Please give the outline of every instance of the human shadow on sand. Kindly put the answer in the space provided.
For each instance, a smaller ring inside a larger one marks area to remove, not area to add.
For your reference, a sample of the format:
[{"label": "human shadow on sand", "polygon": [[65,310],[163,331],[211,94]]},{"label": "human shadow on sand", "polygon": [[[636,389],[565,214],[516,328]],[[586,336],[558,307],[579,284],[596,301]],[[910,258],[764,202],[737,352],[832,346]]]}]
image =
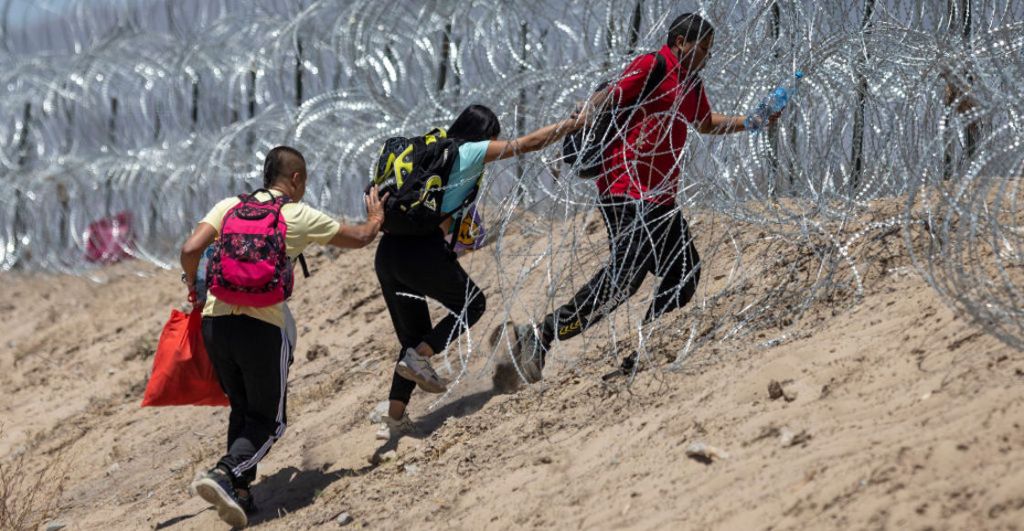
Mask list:
[{"label": "human shadow on sand", "polygon": [[377,465],[381,463],[385,454],[393,450],[397,451],[399,441],[403,435],[417,439],[423,439],[429,436],[442,426],[447,419],[467,416],[477,412],[494,397],[504,393],[494,387],[485,391],[478,392],[459,398],[424,416],[417,419],[414,423],[415,428],[412,432],[396,437],[392,436],[389,440],[376,449],[370,460],[373,465]]},{"label": "human shadow on sand", "polygon": [[[383,455],[389,451],[397,449],[399,438],[393,437],[374,451],[369,465],[356,469],[329,470],[330,465],[326,465],[320,469],[300,470],[294,467],[286,467],[256,484],[253,491],[259,511],[249,517],[249,525],[264,523],[312,505],[321,492],[333,483],[343,478],[357,477],[367,474],[378,466]],[[504,392],[495,388],[485,390],[461,397],[416,420],[416,431],[407,435],[416,438],[425,438],[441,427],[447,419],[464,417],[479,411],[494,397]],[[210,508],[192,514],[178,516],[157,524],[156,529],[165,529],[196,516]]]},{"label": "human shadow on sand", "polygon": [[253,491],[259,510],[249,518],[250,525],[267,522],[296,511],[311,505],[324,489],[339,479],[361,476],[373,470],[377,466],[371,464],[358,469],[341,469],[328,471],[329,465],[313,470],[300,470],[294,467],[286,467],[256,484]]},{"label": "human shadow on sand", "polygon": [[183,521],[196,517],[204,512],[212,509],[210,506],[195,513],[177,516],[156,524],[153,529],[158,530],[169,528]]},{"label": "human shadow on sand", "polygon": [[[341,469],[329,471],[329,463],[320,469],[308,470],[300,470],[294,467],[286,467],[253,485],[253,493],[256,498],[258,511],[249,517],[249,526],[270,521],[313,504],[315,500],[325,488],[339,479],[362,476],[377,467],[374,463],[358,469]],[[156,524],[155,529],[165,529],[195,517],[213,508],[208,507],[195,513],[177,516]]]},{"label": "human shadow on sand", "polygon": [[451,402],[415,420],[416,432],[409,435],[413,436],[422,435],[420,438],[428,436],[436,431],[450,418],[461,418],[475,413],[482,409],[492,398],[503,393],[497,389],[492,388],[467,395]]}]

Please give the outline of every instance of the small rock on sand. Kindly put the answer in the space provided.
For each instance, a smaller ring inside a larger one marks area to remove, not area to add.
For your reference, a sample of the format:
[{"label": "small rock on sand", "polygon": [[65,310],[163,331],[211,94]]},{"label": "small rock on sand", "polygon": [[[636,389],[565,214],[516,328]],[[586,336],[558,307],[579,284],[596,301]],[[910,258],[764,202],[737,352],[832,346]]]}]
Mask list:
[{"label": "small rock on sand", "polygon": [[169,465],[169,471],[172,473],[177,473],[182,471],[188,466],[188,462],[183,460],[179,460]]},{"label": "small rock on sand", "polygon": [[786,448],[799,445],[811,439],[811,435],[806,430],[802,430],[798,432],[794,432],[788,428],[782,428],[780,431],[780,437],[779,439],[781,447]]},{"label": "small rock on sand", "polygon": [[347,512],[342,512],[335,518],[335,522],[340,526],[346,526],[354,521],[353,517]]},{"label": "small rock on sand", "polygon": [[771,380],[768,386],[768,392],[770,400],[776,400],[780,398],[784,398],[786,402],[791,402],[797,399],[797,391],[791,388],[792,380],[789,380],[782,382],[775,380]]},{"label": "small rock on sand", "polygon": [[710,464],[715,461],[729,458],[729,454],[715,447],[702,442],[693,442],[685,449],[685,455],[690,458],[705,464]]},{"label": "small rock on sand", "polygon": [[313,361],[322,357],[329,357],[329,351],[327,347],[323,345],[318,343],[314,343],[307,351],[306,356],[308,361]]},{"label": "small rock on sand", "polygon": [[105,472],[105,476],[110,476],[116,473],[121,469],[120,464],[115,462],[109,466]]}]

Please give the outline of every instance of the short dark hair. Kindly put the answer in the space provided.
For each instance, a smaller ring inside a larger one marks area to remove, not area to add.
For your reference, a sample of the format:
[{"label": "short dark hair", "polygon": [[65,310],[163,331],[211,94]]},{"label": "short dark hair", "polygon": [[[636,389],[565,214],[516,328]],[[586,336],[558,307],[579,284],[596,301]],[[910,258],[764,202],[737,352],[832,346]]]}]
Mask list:
[{"label": "short dark hair", "polygon": [[264,187],[268,187],[280,176],[288,176],[305,166],[305,160],[302,154],[294,148],[282,145],[275,147],[269,151],[265,157],[263,171]]},{"label": "short dark hair", "polygon": [[489,140],[500,135],[501,127],[497,116],[490,108],[479,104],[472,104],[462,111],[447,130],[447,137],[472,142]]},{"label": "short dark hair", "polygon": [[677,37],[681,36],[687,44],[701,41],[708,37],[713,36],[714,32],[714,27],[702,17],[695,13],[686,13],[679,16],[671,23],[667,38],[667,45],[673,46]]}]

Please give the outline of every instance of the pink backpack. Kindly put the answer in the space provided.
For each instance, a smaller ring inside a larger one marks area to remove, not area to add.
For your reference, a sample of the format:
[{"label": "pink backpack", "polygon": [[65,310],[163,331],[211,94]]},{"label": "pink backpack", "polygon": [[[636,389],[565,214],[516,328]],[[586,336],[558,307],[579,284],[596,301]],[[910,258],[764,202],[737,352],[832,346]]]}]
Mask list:
[{"label": "pink backpack", "polygon": [[230,304],[252,307],[264,307],[282,302],[290,297],[294,282],[292,264],[286,253],[285,239],[287,227],[280,208],[291,200],[286,196],[280,196],[266,202],[261,202],[255,198],[256,193],[267,190],[258,190],[252,194],[239,196],[240,203],[229,210],[224,218],[220,236],[208,265],[207,276],[210,293],[220,300]]}]

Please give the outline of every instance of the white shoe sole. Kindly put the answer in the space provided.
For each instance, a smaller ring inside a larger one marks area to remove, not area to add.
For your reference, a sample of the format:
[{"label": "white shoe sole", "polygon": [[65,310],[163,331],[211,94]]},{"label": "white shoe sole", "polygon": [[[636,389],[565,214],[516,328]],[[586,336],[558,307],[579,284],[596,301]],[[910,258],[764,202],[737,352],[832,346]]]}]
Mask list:
[{"label": "white shoe sole", "polygon": [[417,374],[409,367],[400,361],[396,368],[396,373],[405,378],[414,382],[425,392],[436,394],[447,392],[446,386],[427,379]]},{"label": "white shoe sole", "polygon": [[221,520],[236,528],[242,528],[246,527],[248,522],[246,513],[216,481],[208,478],[204,478],[193,483],[194,489],[199,496],[217,509],[217,513]]}]

